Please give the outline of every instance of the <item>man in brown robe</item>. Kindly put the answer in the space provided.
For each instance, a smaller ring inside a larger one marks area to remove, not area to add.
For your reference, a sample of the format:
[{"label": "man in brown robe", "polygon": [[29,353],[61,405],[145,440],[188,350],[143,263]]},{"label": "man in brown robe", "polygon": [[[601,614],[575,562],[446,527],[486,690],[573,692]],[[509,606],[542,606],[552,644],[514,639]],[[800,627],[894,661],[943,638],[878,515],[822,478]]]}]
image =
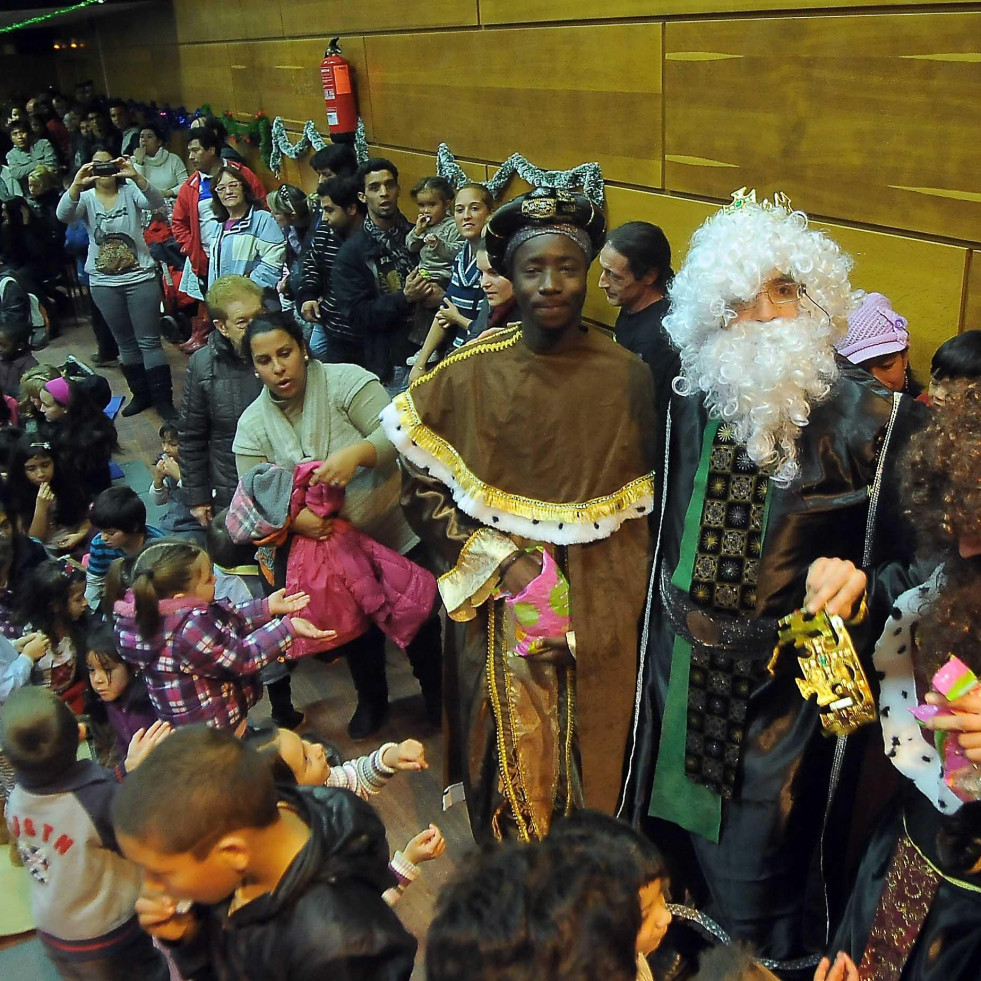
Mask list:
[{"label": "man in brown robe", "polygon": [[[553,817],[586,805],[612,813],[621,787],[621,767],[633,705],[637,666],[638,626],[644,604],[649,542],[648,521],[655,493],[653,446],[657,429],[650,372],[639,358],[616,345],[604,332],[581,324],[589,263],[602,243],[605,219],[584,196],[541,187],[502,207],[489,222],[486,237],[489,260],[512,280],[522,321],[459,350],[397,397],[382,415],[384,429],[403,455],[403,504],[409,520],[443,569],[439,589],[453,623],[444,657],[449,799],[463,786],[475,837],[544,838]],[[569,583],[569,628],[564,637],[548,637],[527,657],[516,652],[514,598],[542,572],[542,550],[548,551]]]}]

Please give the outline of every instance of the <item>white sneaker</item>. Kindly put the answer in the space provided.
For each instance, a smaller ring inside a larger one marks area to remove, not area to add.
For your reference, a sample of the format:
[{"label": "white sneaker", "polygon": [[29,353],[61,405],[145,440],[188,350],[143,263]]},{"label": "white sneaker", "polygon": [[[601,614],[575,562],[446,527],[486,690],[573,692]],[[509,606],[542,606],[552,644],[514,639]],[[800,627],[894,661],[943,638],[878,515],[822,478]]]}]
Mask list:
[{"label": "white sneaker", "polygon": [[[438,362],[439,359],[438,352],[435,351],[430,354],[426,365],[432,365]],[[406,359],[405,364],[411,367],[415,365],[417,360],[417,355],[411,355]]]}]

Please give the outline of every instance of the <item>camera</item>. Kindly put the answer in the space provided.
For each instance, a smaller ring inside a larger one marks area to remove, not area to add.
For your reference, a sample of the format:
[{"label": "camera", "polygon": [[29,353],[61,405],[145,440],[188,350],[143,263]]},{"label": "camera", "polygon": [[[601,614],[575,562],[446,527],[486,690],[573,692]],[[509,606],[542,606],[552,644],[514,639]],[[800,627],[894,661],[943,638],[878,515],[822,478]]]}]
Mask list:
[{"label": "camera", "polygon": [[116,176],[119,171],[119,167],[117,163],[113,161],[97,162],[92,164],[91,172],[92,176],[101,177]]}]

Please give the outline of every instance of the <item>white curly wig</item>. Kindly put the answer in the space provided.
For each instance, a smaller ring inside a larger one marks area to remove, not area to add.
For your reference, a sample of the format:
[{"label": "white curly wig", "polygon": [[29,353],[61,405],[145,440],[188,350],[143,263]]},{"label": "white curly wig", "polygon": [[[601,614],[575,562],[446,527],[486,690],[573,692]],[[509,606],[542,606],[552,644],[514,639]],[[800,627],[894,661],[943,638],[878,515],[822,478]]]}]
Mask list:
[{"label": "white curly wig", "polygon": [[[711,416],[732,423],[737,438],[757,465],[771,469],[775,481],[786,485],[798,474],[796,438],[807,423],[811,405],[827,397],[837,376],[833,344],[847,333],[847,315],[855,305],[848,277],[853,260],[823,233],[810,228],[805,214],[747,203],[735,211],[721,211],[707,220],[694,234],[686,260],[669,287],[670,312],[664,319],[665,329],[680,353],[681,373],[673,384],[679,395],[702,393]],[[733,302],[752,301],[775,272],[807,287],[796,317],[769,321],[736,320]]]}]

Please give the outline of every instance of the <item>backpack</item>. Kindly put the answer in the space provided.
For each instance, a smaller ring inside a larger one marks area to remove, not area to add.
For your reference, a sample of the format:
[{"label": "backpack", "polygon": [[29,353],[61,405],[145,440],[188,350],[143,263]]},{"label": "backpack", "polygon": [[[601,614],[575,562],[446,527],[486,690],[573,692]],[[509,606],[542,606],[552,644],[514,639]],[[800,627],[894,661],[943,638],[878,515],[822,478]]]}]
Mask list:
[{"label": "backpack", "polygon": [[[30,325],[32,329],[30,337],[30,346],[32,350],[39,350],[47,346],[50,338],[50,325],[48,315],[35,294],[25,290],[25,294],[28,298],[30,307]],[[13,276],[8,275],[0,279],[0,299],[10,282],[16,282]]]}]

